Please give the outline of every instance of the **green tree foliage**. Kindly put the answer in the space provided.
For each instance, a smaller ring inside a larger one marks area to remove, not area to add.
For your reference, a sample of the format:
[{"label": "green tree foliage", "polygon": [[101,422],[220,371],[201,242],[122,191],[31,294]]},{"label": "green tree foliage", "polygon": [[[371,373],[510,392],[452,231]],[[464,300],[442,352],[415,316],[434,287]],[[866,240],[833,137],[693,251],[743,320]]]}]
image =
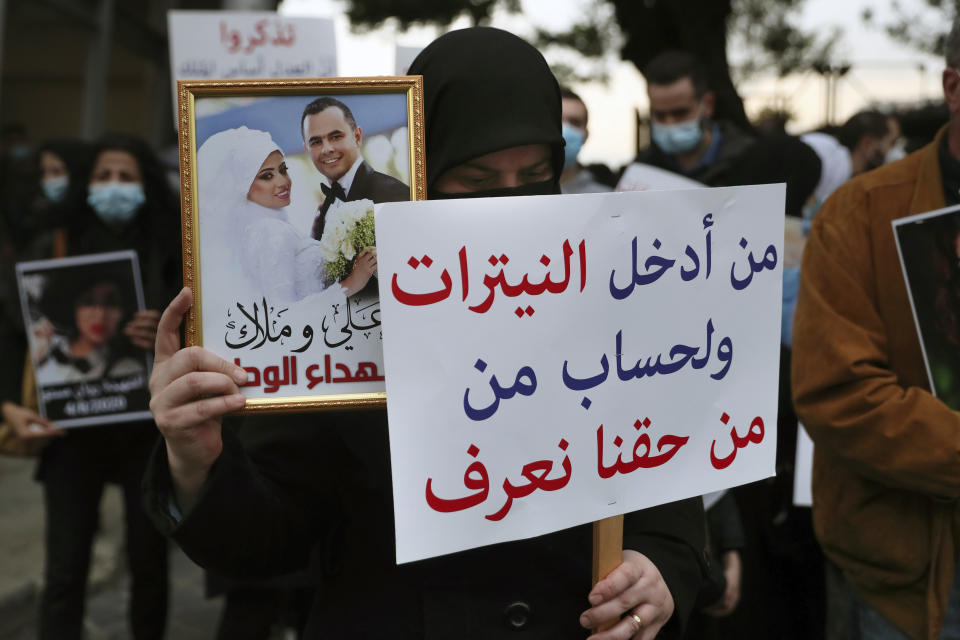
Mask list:
[{"label": "green tree foliage", "polygon": [[488,23],[494,9],[499,5],[510,11],[517,12],[520,8],[520,0],[348,0],[347,14],[352,24],[370,28],[378,26],[391,19],[396,20],[402,30],[414,24],[435,24],[444,26],[465,15],[469,17],[474,25],[480,25]]},{"label": "green tree foliage", "polygon": [[[615,51],[624,59],[633,62],[641,71],[654,56],[668,49],[685,49],[697,55],[706,67],[710,84],[717,95],[717,115],[749,127],[742,101],[734,85],[728,54],[728,42],[735,42],[747,53],[738,76],[772,68],[781,75],[826,61],[838,33],[819,38],[803,31],[795,23],[796,15],[805,0],[592,0],[586,3],[582,19],[568,30],[560,33],[536,29],[531,41],[544,50],[555,48],[575,51],[588,60],[586,73],[576,73],[574,64],[562,62],[553,66],[562,80],[603,79],[603,70],[594,63]],[[353,23],[362,26],[376,26],[393,17],[403,29],[413,23],[448,24],[459,16],[469,15],[474,24],[485,24],[498,6],[517,13],[521,9],[520,0],[348,0],[348,15]]]},{"label": "green tree foliage", "polygon": [[873,9],[864,9],[863,18],[868,25],[881,28],[894,40],[917,50],[939,56],[944,56],[945,50],[946,38],[953,20],[960,14],[960,0],[934,0],[912,1],[909,9],[905,9],[899,0],[893,0],[889,6],[892,16],[881,24]]},{"label": "green tree foliage", "polygon": [[606,0],[615,6],[615,19],[626,38],[620,52],[622,57],[634,63],[641,70],[658,54],[668,49],[684,49],[697,55],[706,67],[709,82],[717,97],[717,116],[748,126],[741,98],[735,87],[728,52],[730,42],[736,42],[744,57],[736,75],[741,78],[760,71],[773,70],[782,75],[811,67],[828,59],[833,44],[840,35],[836,32],[819,37],[801,30],[794,22],[804,0]]}]

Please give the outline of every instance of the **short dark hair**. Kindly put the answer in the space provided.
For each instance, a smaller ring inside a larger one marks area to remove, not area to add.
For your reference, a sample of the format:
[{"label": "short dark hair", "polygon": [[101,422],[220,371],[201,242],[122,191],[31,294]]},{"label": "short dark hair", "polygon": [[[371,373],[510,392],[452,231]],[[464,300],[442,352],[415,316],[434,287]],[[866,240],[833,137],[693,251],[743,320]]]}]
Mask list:
[{"label": "short dark hair", "polygon": [[648,84],[667,85],[672,84],[684,78],[689,78],[692,83],[696,97],[702,97],[709,89],[705,68],[696,56],[686,51],[678,50],[668,50],[659,54],[649,61],[643,70],[643,74]]},{"label": "short dark hair", "polygon": [[950,31],[945,40],[945,59],[947,66],[956,69],[960,69],[960,15],[957,15],[954,20]]},{"label": "short dark hair", "polygon": [[329,96],[325,96],[316,99],[305,106],[301,119],[301,124],[300,128],[302,136],[304,135],[303,129],[303,125],[307,116],[317,114],[329,108],[334,107],[339,108],[344,115],[345,119],[350,126],[352,130],[356,130],[357,124],[353,114],[347,105],[335,98]]},{"label": "short dark hair", "polygon": [[836,137],[843,146],[852,151],[864,136],[868,135],[878,139],[886,136],[889,132],[889,116],[873,109],[859,112],[850,117],[839,129]]},{"label": "short dark hair", "polygon": [[586,116],[585,121],[585,125],[589,117],[589,112],[583,99],[576,93],[568,87],[561,85],[560,90],[561,99],[570,99],[578,101],[579,103],[583,105]]},{"label": "short dark hair", "polygon": [[45,275],[45,285],[38,303],[39,310],[54,326],[57,332],[72,338],[76,337],[75,311],[82,296],[99,284],[108,284],[116,288],[119,305],[122,310],[124,322],[130,319],[136,310],[136,301],[130,297],[135,290],[132,270],[126,265],[112,262],[95,263],[51,270]]}]

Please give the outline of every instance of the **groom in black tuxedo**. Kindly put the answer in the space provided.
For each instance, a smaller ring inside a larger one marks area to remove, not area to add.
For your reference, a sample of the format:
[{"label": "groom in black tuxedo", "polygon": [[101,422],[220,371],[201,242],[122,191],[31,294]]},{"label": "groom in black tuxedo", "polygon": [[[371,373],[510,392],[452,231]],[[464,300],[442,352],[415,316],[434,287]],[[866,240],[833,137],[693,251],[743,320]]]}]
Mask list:
[{"label": "groom in black tuxedo", "polygon": [[376,171],[365,162],[360,154],[362,132],[349,108],[343,102],[331,97],[320,97],[308,104],[304,110],[301,123],[305,149],[316,167],[331,183],[322,187],[325,198],[319,209],[312,228],[312,237],[319,240],[322,236],[327,211],[336,199],[347,201],[370,199],[373,203],[410,200],[410,190],[408,186],[395,178]]}]

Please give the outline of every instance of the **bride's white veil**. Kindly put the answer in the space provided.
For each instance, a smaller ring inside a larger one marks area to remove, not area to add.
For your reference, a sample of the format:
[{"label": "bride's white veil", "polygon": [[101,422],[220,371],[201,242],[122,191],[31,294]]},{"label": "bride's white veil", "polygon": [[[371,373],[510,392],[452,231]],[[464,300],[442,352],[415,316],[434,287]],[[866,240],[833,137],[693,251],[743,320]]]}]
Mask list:
[{"label": "bride's white veil", "polygon": [[197,154],[198,192],[197,196],[199,237],[200,237],[201,290],[212,293],[229,283],[232,292],[238,296],[246,294],[247,287],[243,286],[244,260],[241,250],[243,230],[263,215],[264,209],[246,199],[250,187],[264,161],[269,154],[280,149],[267,132],[250,129],[244,126],[219,132],[208,138],[201,146]]}]

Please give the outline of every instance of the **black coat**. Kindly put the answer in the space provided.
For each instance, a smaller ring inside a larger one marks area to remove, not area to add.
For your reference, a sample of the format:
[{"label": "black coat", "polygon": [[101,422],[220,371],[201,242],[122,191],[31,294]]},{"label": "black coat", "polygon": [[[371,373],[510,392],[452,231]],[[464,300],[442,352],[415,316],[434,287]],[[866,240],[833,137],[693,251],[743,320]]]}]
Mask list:
[{"label": "black coat", "polygon": [[[384,202],[407,201],[411,199],[409,187],[399,180],[393,177],[376,171],[363,160],[358,167],[349,191],[346,195],[347,201],[368,199],[376,203]],[[311,232],[311,238],[321,240],[325,224],[326,215],[333,201],[332,197],[326,199],[321,204],[315,217]]]},{"label": "black coat", "polygon": [[347,201],[369,199],[376,203],[384,202],[407,201],[411,199],[409,186],[394,177],[375,171],[366,161],[362,161],[356,173],[347,196]]},{"label": "black coat", "polygon": [[[271,421],[299,422],[299,430],[288,429],[289,439],[258,450],[252,460],[228,429],[224,429],[224,448],[192,510],[179,522],[171,515],[171,489],[165,447],[158,445],[144,478],[145,506],[158,527],[173,538],[196,563],[228,575],[249,577],[276,574],[309,564],[322,567],[321,585],[312,609],[305,638],[515,638],[518,630],[527,638],[583,638],[588,634],[578,624],[579,615],[588,608],[592,554],[591,526],[585,525],[528,540],[501,544],[396,566],[389,452],[385,411],[248,418],[244,428],[269,429]],[[698,497],[626,515],[624,546],[645,553],[660,569],[675,600],[676,614],[660,637],[677,637],[692,607],[705,572],[705,527],[702,503]]]}]

